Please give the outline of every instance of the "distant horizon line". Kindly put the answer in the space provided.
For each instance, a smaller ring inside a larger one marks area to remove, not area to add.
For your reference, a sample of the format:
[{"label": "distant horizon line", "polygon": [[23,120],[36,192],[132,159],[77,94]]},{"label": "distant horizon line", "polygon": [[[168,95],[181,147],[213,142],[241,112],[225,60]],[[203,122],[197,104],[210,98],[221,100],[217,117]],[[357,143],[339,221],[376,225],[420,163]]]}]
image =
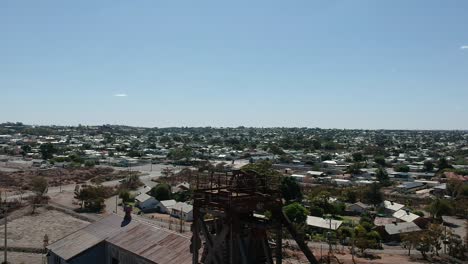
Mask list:
[{"label": "distant horizon line", "polygon": [[453,131],[468,132],[468,129],[435,129],[437,128],[431,129],[407,128],[335,128],[329,128],[314,126],[316,127],[306,126],[248,126],[244,125],[230,126],[186,126],[182,125],[176,126],[164,126],[160,127],[156,126],[140,126],[120,124],[84,124],[70,125],[48,124],[30,124],[19,121],[15,122],[9,121],[1,122],[0,125],[15,124],[20,123],[25,126],[42,127],[78,127],[82,126],[89,127],[112,126],[130,127],[134,128],[155,129],[183,128],[212,128],[216,129],[239,128],[267,129],[304,129],[302,128],[309,129],[336,130],[353,130],[386,131],[384,130],[391,131]]}]

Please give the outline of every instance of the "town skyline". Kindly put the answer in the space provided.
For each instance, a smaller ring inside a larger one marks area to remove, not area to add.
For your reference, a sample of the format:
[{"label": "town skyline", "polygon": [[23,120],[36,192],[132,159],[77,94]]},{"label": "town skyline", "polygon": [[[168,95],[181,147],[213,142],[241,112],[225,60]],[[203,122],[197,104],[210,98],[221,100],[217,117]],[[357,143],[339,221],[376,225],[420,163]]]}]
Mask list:
[{"label": "town skyline", "polygon": [[69,125],[59,124],[32,124],[24,123],[20,121],[6,121],[4,122],[0,122],[0,125],[21,123],[26,126],[37,127],[72,127],[72,128],[81,126],[88,127],[102,127],[106,126],[125,127],[135,128],[152,129],[189,128],[202,128],[225,129],[234,129],[238,128],[255,129],[308,129],[331,130],[368,131],[459,131],[464,132],[468,131],[468,129],[421,129],[413,128],[415,129],[407,128],[409,129],[403,128],[350,128],[328,127],[297,126],[247,126],[243,125],[231,126],[215,126],[211,125],[203,126],[182,126],[184,125],[176,126],[140,126],[121,124],[109,124],[105,123],[99,124],[73,124]]},{"label": "town skyline", "polygon": [[14,1],[0,3],[0,33],[5,41],[0,42],[0,86],[2,102],[0,106],[0,122],[11,121],[39,124],[125,124],[135,126],[262,126],[411,129],[468,129],[468,38],[466,31],[468,2],[449,2],[440,7],[440,1],[392,1],[387,3],[332,1],[317,2],[299,1],[294,4],[276,1],[221,3],[215,1],[182,4],[153,2],[132,3],[109,1],[96,3],[89,1],[76,2],[32,1],[27,5]]}]

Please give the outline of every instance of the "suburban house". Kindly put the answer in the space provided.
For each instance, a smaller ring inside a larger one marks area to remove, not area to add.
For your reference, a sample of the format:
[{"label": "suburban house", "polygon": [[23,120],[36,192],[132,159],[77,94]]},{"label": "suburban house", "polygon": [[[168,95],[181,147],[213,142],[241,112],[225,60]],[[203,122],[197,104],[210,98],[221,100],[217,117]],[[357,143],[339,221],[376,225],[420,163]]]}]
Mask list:
[{"label": "suburban house", "polygon": [[395,218],[405,222],[413,222],[417,219],[421,217],[420,216],[409,212],[410,211],[404,210],[399,210],[393,214],[393,218],[394,216]]},{"label": "suburban house", "polygon": [[177,202],[171,209],[171,216],[173,216],[182,219],[186,221],[193,221],[193,206],[189,204],[182,202]]},{"label": "suburban house", "polygon": [[408,181],[411,180],[410,175],[409,173],[399,172],[392,172],[389,174],[389,178],[395,180],[400,181],[404,180]]},{"label": "suburban house", "polygon": [[374,225],[377,226],[384,226],[390,224],[396,223],[397,221],[397,219],[396,218],[384,217],[376,217],[374,220]]},{"label": "suburban house", "polygon": [[295,180],[299,182],[303,182],[306,177],[305,175],[296,174],[292,174],[291,177],[295,179]]},{"label": "suburban house", "polygon": [[143,193],[135,197],[135,206],[139,208],[144,212],[148,212],[152,210],[155,210],[156,206],[160,203],[155,198],[145,193]]},{"label": "suburban house", "polygon": [[365,204],[361,202],[356,202],[356,203],[349,205],[346,207],[346,211],[358,214],[362,214],[366,213],[373,208],[372,207],[372,206]]},{"label": "suburban house", "polygon": [[155,263],[160,264],[187,264],[192,263],[192,256],[190,252],[190,238],[170,231],[165,229],[159,228],[134,219],[127,222],[121,217],[113,214],[99,220],[47,246],[47,264],[115,264],[132,263],[151,264]]},{"label": "suburban house", "polygon": [[190,190],[190,184],[187,182],[183,182],[179,184],[173,188],[172,187],[172,192],[175,193],[179,192],[186,191]]},{"label": "suburban house", "polygon": [[388,224],[384,226],[378,226],[375,228],[379,233],[384,240],[385,241],[400,241],[401,239],[400,235],[410,233],[421,231],[421,229],[419,226],[412,222],[402,222],[400,223],[396,223]]},{"label": "suburban house", "polygon": [[314,177],[322,177],[326,175],[324,172],[318,171],[307,171],[307,175]]},{"label": "suburban house", "polygon": [[402,193],[411,193],[421,189],[424,188],[425,184],[421,182],[406,182],[402,184],[401,184],[396,187],[396,190]]},{"label": "suburban house", "polygon": [[384,209],[386,214],[391,215],[393,215],[393,213],[400,210],[404,208],[404,206],[405,205],[401,204],[391,201],[385,200],[381,205]]},{"label": "suburban house", "polygon": [[442,197],[446,194],[447,190],[447,184],[445,183],[438,185],[434,187],[431,191],[431,194],[436,195],[434,196]]},{"label": "suburban house", "polygon": [[176,204],[177,203],[176,201],[172,199],[173,200],[165,200],[161,201],[156,205],[155,209],[156,211],[161,213],[170,214],[172,209]]},{"label": "suburban house", "polygon": [[327,219],[320,217],[311,216],[307,216],[307,220],[306,221],[307,225],[313,227],[313,228],[329,230],[336,230],[341,226],[343,222],[338,220],[328,219]]},{"label": "suburban house", "polygon": [[352,182],[350,180],[346,179],[333,179],[333,182],[337,184],[339,186],[348,186],[352,185]]}]

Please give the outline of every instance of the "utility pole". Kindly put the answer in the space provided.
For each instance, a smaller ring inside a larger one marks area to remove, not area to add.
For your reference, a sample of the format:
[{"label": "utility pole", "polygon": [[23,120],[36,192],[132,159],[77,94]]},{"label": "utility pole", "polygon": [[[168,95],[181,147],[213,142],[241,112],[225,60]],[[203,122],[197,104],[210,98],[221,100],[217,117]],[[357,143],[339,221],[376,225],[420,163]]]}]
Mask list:
[{"label": "utility pole", "polygon": [[118,214],[118,194],[116,195],[115,208],[115,213]]},{"label": "utility pole", "polygon": [[183,221],[182,216],[183,212],[181,208],[180,217],[180,233],[183,233]]},{"label": "utility pole", "polygon": [[[353,238],[352,236],[352,251],[351,249],[352,259],[353,263],[356,263],[354,258],[355,244],[355,240],[354,235],[356,234],[352,234]],[[352,222],[352,227],[354,232],[354,219]]]},{"label": "utility pole", "polygon": [[7,264],[8,264],[7,257],[7,192],[5,189],[5,195],[4,212],[4,263]]},{"label": "utility pole", "polygon": [[447,226],[444,226],[444,242],[443,240],[444,248],[444,254],[446,254],[446,248],[448,240],[447,239]]}]

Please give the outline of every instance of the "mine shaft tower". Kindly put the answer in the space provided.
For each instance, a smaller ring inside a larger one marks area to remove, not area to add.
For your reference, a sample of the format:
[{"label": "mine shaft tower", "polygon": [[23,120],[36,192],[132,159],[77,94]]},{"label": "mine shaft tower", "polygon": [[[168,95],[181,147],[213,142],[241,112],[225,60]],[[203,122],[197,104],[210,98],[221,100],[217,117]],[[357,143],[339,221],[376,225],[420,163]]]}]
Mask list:
[{"label": "mine shaft tower", "polygon": [[[193,264],[257,264],[261,263],[272,264],[282,264],[282,241],[283,227],[289,232],[305,255],[310,263],[318,263],[314,256],[285,215],[282,210],[283,205],[279,188],[281,178],[270,176],[261,176],[254,171],[235,171],[227,173],[198,173],[191,177],[191,185],[194,191],[194,199],[191,250],[193,257]],[[270,220],[254,212],[264,213],[268,212],[272,215]]]}]

